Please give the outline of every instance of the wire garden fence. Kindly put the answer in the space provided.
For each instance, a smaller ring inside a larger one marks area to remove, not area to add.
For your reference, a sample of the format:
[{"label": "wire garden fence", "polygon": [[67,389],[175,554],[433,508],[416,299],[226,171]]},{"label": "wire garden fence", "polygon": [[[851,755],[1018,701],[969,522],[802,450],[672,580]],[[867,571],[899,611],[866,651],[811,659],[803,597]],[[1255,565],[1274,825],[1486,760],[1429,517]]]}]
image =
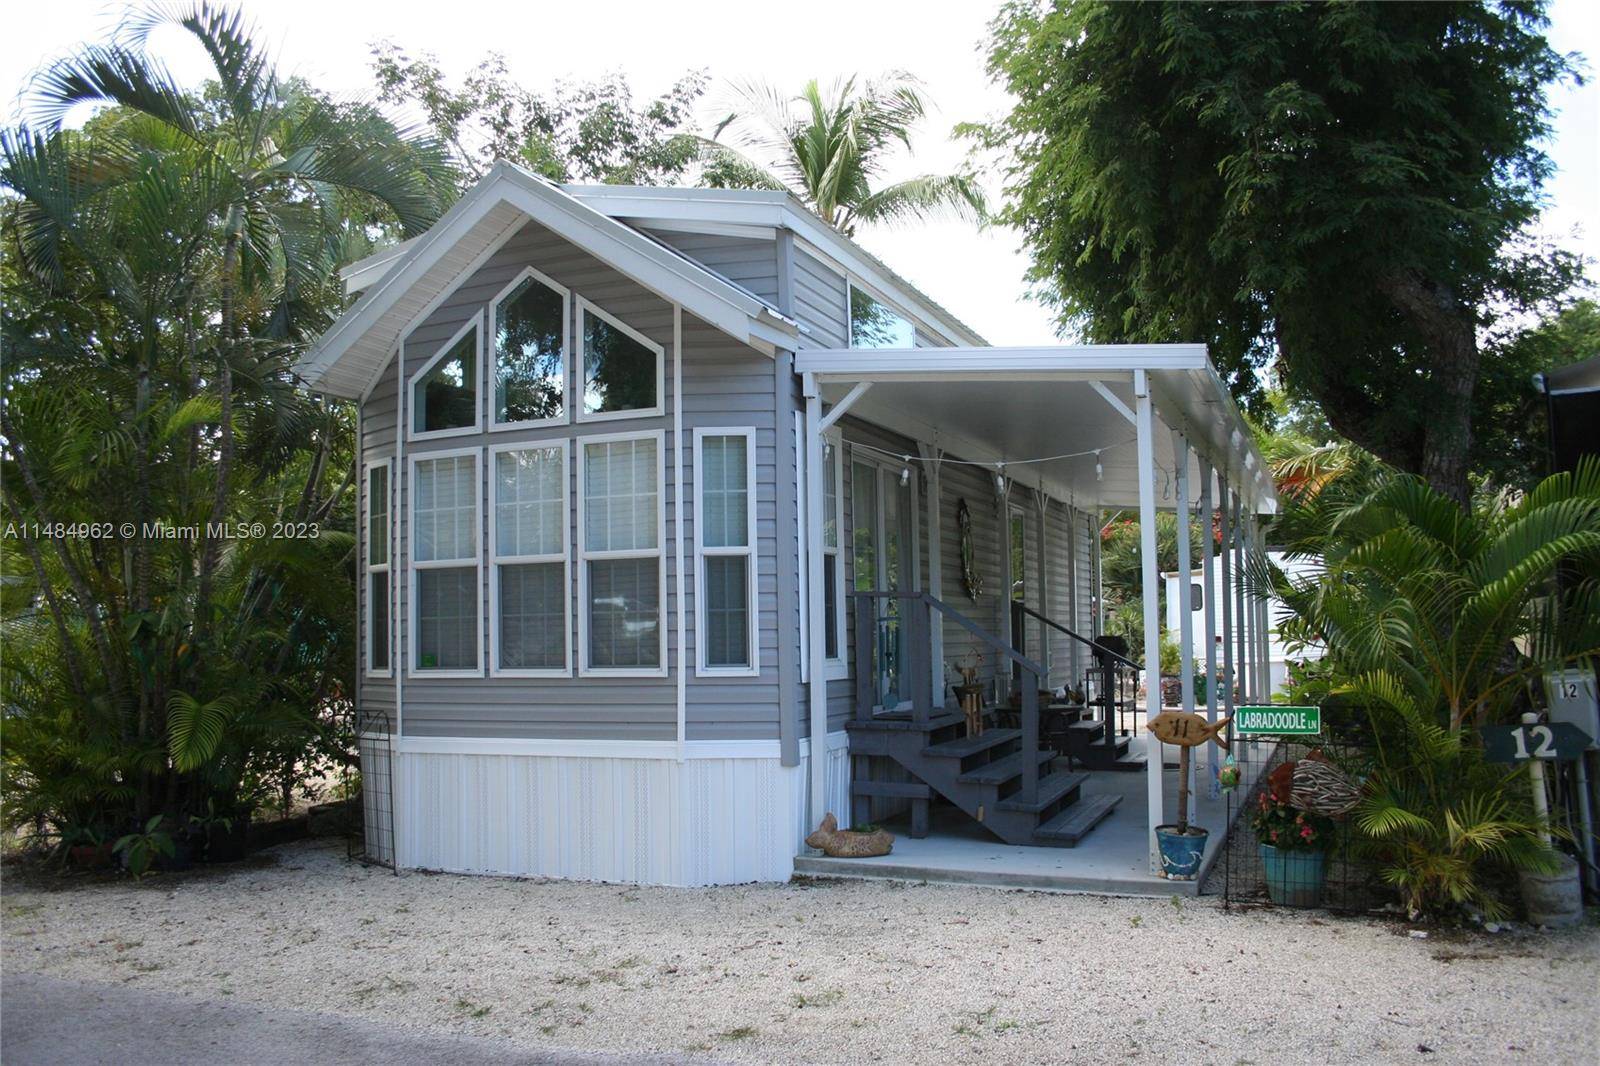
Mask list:
[{"label": "wire garden fence", "polygon": [[[1312,787],[1311,806],[1324,811],[1339,805],[1337,798],[1315,794],[1315,780],[1307,787],[1304,779],[1319,776],[1336,783],[1346,768],[1369,766],[1373,749],[1359,737],[1346,736],[1333,738],[1281,738],[1265,756],[1265,762],[1250,788],[1229,793],[1226,816],[1232,826],[1222,858],[1213,869],[1208,892],[1220,892],[1225,908],[1261,906],[1319,907],[1335,913],[1358,914],[1375,912],[1394,902],[1395,895],[1379,876],[1373,864],[1362,858],[1349,816],[1304,811],[1290,802],[1294,788]],[[1339,771],[1328,775],[1315,766],[1296,775],[1295,769],[1311,762]]]}]

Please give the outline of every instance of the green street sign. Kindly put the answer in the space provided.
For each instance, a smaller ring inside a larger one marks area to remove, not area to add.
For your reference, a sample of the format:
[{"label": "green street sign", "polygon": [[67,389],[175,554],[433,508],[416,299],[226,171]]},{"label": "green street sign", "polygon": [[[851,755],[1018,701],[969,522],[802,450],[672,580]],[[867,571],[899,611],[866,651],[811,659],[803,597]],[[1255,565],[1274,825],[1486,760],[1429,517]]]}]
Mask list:
[{"label": "green street sign", "polygon": [[1240,734],[1301,735],[1319,735],[1322,729],[1320,708],[1315,706],[1246,705],[1237,707],[1233,721],[1235,731]]},{"label": "green street sign", "polygon": [[1498,763],[1513,763],[1530,759],[1561,760],[1580,758],[1592,740],[1577,726],[1562,721],[1527,725],[1492,725],[1483,727],[1480,734],[1484,747],[1484,757],[1486,761]]}]

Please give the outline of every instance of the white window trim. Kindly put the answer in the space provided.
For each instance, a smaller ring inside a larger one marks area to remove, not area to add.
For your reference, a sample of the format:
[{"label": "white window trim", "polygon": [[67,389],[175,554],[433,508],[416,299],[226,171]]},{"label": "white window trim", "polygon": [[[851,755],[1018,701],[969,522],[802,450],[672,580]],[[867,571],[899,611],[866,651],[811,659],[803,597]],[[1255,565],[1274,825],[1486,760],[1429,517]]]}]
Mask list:
[{"label": "white window trim", "polygon": [[[395,506],[396,494],[394,462],[393,457],[364,462],[362,492],[363,504],[360,529],[363,545],[363,581],[362,590],[365,606],[364,629],[365,676],[370,678],[392,679],[394,670],[396,631],[394,624],[395,568],[393,564],[397,548],[396,539]],[[371,471],[380,468],[385,468],[388,494],[386,517],[388,537],[388,562],[375,565],[371,561],[370,521],[371,517]],[[388,635],[388,669],[373,670],[373,621],[376,606],[372,600],[370,576],[374,573],[389,573],[389,600],[384,606],[389,618]]]},{"label": "white window trim", "polygon": [[846,331],[846,348],[856,349],[853,334],[852,293],[858,290],[876,302],[887,307],[907,323],[912,332],[911,347],[916,347],[917,321],[913,316],[907,313],[894,301],[880,295],[870,287],[862,283],[852,276],[847,276],[844,308]]},{"label": "white window trim", "polygon": [[[483,311],[481,307],[451,336],[419,370],[408,379],[404,399],[404,416],[407,441],[422,441],[482,433],[484,414],[484,383],[485,377]],[[418,382],[438,364],[468,332],[475,330],[476,334],[474,417],[472,425],[463,427],[419,432],[415,430],[415,390]]]},{"label": "white window trim", "polygon": [[[570,423],[572,410],[572,392],[571,293],[568,288],[531,266],[526,266],[490,301],[485,331],[486,345],[490,353],[486,363],[485,399],[488,413],[488,428],[490,432],[564,425]],[[494,391],[498,367],[498,349],[495,337],[499,306],[522,282],[530,277],[561,296],[562,316],[563,415],[555,418],[500,422],[496,416]]]},{"label": "white window trim", "polygon": [[[484,676],[485,626],[483,616],[483,585],[484,557],[482,537],[483,521],[483,448],[472,447],[446,450],[428,451],[409,457],[408,486],[408,624],[406,678],[425,679],[475,678]],[[419,574],[422,570],[463,568],[468,565],[474,566],[477,579],[479,623],[477,627],[477,667],[472,669],[430,669],[417,667]],[[417,494],[417,466],[422,462],[470,455],[474,460],[475,551],[471,562],[459,559],[422,561],[415,558]]]},{"label": "white window trim", "polygon": [[[582,423],[599,422],[663,416],[664,412],[665,372],[665,358],[664,347],[591,302],[581,295],[576,295],[577,321],[575,351],[572,374],[574,399],[573,409],[576,421]],[[583,316],[585,312],[591,313],[653,351],[656,357],[656,384],[657,402],[654,408],[607,412],[588,413],[584,410],[586,387],[586,358],[584,348]]]},{"label": "white window trim", "polygon": [[[490,488],[488,508],[485,513],[489,538],[489,588],[490,676],[514,678],[571,677],[573,657],[572,639],[571,506],[571,448],[566,438],[543,441],[527,441],[497,445],[489,449],[486,470]],[[562,497],[562,545],[559,554],[500,556],[497,543],[497,514],[498,478],[496,472],[496,458],[500,453],[555,448],[560,450]],[[500,668],[500,585],[498,567],[504,565],[557,562],[563,565],[564,610],[563,614],[565,658],[563,667],[546,669]]]},{"label": "white window trim", "polygon": [[[836,544],[829,550],[824,542],[824,555],[835,556],[835,620],[839,655],[824,658],[825,681],[849,679],[852,675],[847,622],[847,588],[844,565],[844,492],[843,466],[844,443],[840,429],[836,426],[824,431],[823,436],[833,447],[833,461],[836,496]],[[804,499],[806,454],[804,446],[803,416],[796,414],[797,467],[797,510],[801,564],[801,684],[809,683],[810,656],[809,585],[807,510]]]},{"label": "white window trim", "polygon": [[[667,620],[668,612],[666,568],[665,515],[666,465],[664,429],[581,436],[577,439],[576,516],[577,534],[578,591],[576,608],[578,620],[578,673],[580,677],[668,677],[667,652]],[[617,441],[654,439],[657,450],[657,546],[652,550],[589,551],[586,546],[584,477],[587,445]],[[658,559],[658,582],[660,666],[656,668],[615,667],[594,667],[589,664],[589,622],[588,563],[595,560],[652,558]]]},{"label": "white window trim", "polygon": [[[759,677],[759,614],[756,503],[756,444],[754,427],[698,428],[694,429],[694,489],[693,516],[695,531],[694,542],[697,664],[695,676],[716,677]],[[739,547],[709,547],[703,544],[703,441],[708,437],[743,437],[746,443],[747,544]],[[747,609],[749,664],[742,666],[711,666],[706,661],[708,648],[705,639],[707,631],[704,559],[710,556],[748,558]]]}]

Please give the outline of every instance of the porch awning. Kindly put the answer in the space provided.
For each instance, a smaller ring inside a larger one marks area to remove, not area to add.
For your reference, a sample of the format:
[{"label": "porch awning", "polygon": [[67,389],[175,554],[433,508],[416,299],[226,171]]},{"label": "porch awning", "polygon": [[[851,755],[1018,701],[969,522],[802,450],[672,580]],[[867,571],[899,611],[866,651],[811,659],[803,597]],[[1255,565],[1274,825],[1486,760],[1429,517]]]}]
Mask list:
[{"label": "porch awning", "polygon": [[795,368],[815,384],[825,404],[847,404],[849,414],[939,448],[951,457],[990,466],[1008,478],[1083,506],[1138,507],[1139,491],[1134,410],[1136,376],[1149,382],[1157,426],[1154,440],[1158,507],[1176,506],[1174,429],[1190,443],[1190,483],[1198,493],[1202,455],[1222,474],[1250,512],[1267,514],[1277,510],[1272,481],[1249,429],[1202,345],[1068,345],[1024,348],[972,347],[901,349],[811,349],[796,353]]}]

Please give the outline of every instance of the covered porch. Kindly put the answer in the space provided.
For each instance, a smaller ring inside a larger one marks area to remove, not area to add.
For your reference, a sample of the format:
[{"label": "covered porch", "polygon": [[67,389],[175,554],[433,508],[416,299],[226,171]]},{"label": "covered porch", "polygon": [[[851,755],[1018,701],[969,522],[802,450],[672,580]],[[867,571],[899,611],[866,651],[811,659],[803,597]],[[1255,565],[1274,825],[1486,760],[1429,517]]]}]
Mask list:
[{"label": "covered porch", "polygon": [[[1176,756],[1141,729],[1146,716],[1159,713],[1162,686],[1153,680],[1140,695],[1133,660],[1160,661],[1156,514],[1173,512],[1182,530],[1215,527],[1217,549],[1193,561],[1180,534],[1178,568],[1212,571],[1226,594],[1218,633],[1190,587],[1179,588],[1180,705],[1214,719],[1231,715],[1235,703],[1268,698],[1266,603],[1248,595],[1241,580],[1249,559],[1262,551],[1257,516],[1274,509],[1271,481],[1227,390],[1199,345],[1114,345],[1037,348],[841,349],[802,351],[795,356],[804,394],[802,535],[809,677],[829,678],[829,579],[824,563],[843,531],[842,484],[830,480],[842,424],[856,427],[844,443],[857,458],[849,591],[848,696],[833,692],[832,727],[850,731],[851,811],[833,811],[843,822],[886,821],[899,837],[895,854],[875,861],[800,857],[798,870],[841,874],[840,862],[857,862],[865,875],[960,880],[987,870],[991,881],[1043,878],[1070,890],[1131,891],[1136,884],[1158,885],[1155,830],[1175,814]],[[1118,508],[1140,517],[1144,647],[1131,650],[1104,635],[1097,543],[1101,515]],[[1224,828],[1212,781],[1223,754],[1212,745],[1198,754],[1193,821],[1212,830],[1211,853],[1221,846]],[[830,730],[829,685],[806,687],[811,736]],[[827,790],[819,761],[811,761],[811,823],[822,820]],[[974,511],[1001,534],[976,545],[969,533]],[[976,589],[974,554],[984,556],[998,589]],[[863,472],[882,469],[873,494],[858,492]],[[1067,535],[1051,537],[1053,515],[1064,507]],[[1196,673],[1232,682],[1196,688]],[[891,507],[896,472],[905,491]],[[1196,642],[1190,624],[1209,630]]]}]

